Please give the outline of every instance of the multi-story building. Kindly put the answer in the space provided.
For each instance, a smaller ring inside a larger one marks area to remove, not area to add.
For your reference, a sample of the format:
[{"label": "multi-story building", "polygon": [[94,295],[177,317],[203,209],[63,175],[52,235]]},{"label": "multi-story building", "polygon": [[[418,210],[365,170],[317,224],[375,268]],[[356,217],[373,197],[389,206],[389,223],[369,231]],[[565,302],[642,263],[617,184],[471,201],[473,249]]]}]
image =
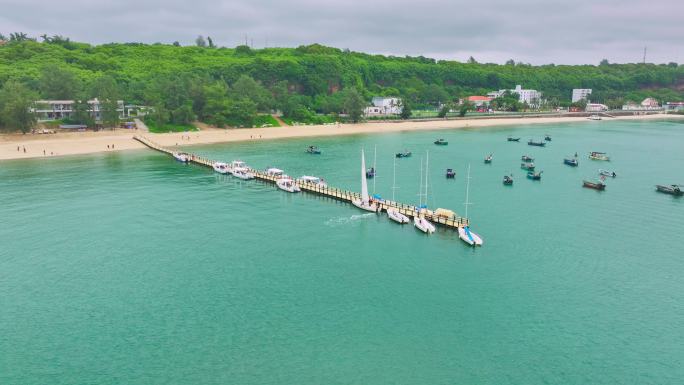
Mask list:
[{"label": "multi-story building", "polygon": [[572,92],[572,99],[571,99],[573,103],[577,102],[581,100],[588,100],[589,95],[591,95],[592,91],[592,89],[573,89]]},{"label": "multi-story building", "polygon": [[[40,100],[35,102],[36,106],[32,111],[37,114],[38,121],[50,121],[64,119],[68,119],[73,112],[74,100]],[[88,101],[88,111],[95,120],[99,122],[102,118],[101,113],[101,102],[96,98]],[[120,118],[125,118],[125,113],[124,102],[121,100],[117,100],[117,109]]]},{"label": "multi-story building", "polygon": [[487,94],[487,96],[493,99],[501,96],[507,91],[511,93],[515,93],[519,95],[519,102],[526,103],[531,106],[536,107],[541,103],[542,94],[539,91],[531,89],[522,89],[521,85],[516,85],[515,89],[510,89],[508,90],[503,89],[498,91],[494,91]]}]

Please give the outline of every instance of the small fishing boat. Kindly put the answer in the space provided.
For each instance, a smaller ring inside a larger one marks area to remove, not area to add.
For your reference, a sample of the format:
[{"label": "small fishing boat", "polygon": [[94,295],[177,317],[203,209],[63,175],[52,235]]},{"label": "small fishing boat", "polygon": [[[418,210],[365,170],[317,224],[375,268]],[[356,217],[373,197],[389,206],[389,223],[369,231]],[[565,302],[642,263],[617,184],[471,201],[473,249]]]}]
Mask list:
[{"label": "small fishing boat", "polygon": [[607,161],[611,160],[610,159],[605,152],[594,152],[596,151],[589,153],[589,158],[593,160]]},{"label": "small fishing boat", "polygon": [[307,153],[312,154],[321,154],[321,150],[317,147],[312,145],[313,146],[309,146],[306,150]]},{"label": "small fishing boat", "polygon": [[367,169],[365,173],[367,179],[368,178],[374,178],[376,174],[376,171],[374,167],[370,167],[372,168]]},{"label": "small fishing boat", "polygon": [[523,162],[525,163],[521,163],[521,169],[523,169],[529,171],[533,171],[535,170],[535,166],[534,163],[530,162]]},{"label": "small fishing boat", "polygon": [[486,158],[485,156],[484,163],[487,164],[491,164],[493,159],[493,154],[489,154]]},{"label": "small fishing boat", "polygon": [[565,158],[563,162],[564,162],[564,164],[574,167],[576,167],[578,166],[578,162],[577,158]]},{"label": "small fishing boat", "polygon": [[212,167],[214,170],[215,171],[222,174],[226,174],[230,173],[229,167],[228,164],[221,162],[214,162],[212,166]]},{"label": "small fishing boat", "polygon": [[509,177],[509,175],[505,175],[503,179],[503,184],[508,186],[513,185],[513,180],[512,173]]},{"label": "small fishing boat", "polygon": [[237,167],[232,169],[231,174],[235,177],[236,177],[240,179],[247,180],[254,179],[256,175],[252,172],[251,172],[249,168],[243,167]]},{"label": "small fishing boat", "polygon": [[456,173],[453,169],[449,168],[446,171],[446,178],[449,179],[454,179],[456,175]]},{"label": "small fishing boat", "polygon": [[309,176],[305,175],[301,177],[300,177],[298,181],[302,183],[313,185],[319,187],[325,188],[327,187],[327,183],[321,178],[313,176]]},{"label": "small fishing boat", "polygon": [[612,177],[614,178],[618,175],[613,171],[611,171],[600,169],[598,171],[600,175],[608,177]]},{"label": "small fishing boat", "polygon": [[543,141],[536,142],[531,139],[528,141],[528,145],[532,146],[545,147],[547,142]]},{"label": "small fishing boat", "polygon": [[365,155],[363,150],[361,150],[361,194],[359,198],[355,198],[351,201],[353,205],[363,210],[374,212],[378,211],[377,203],[371,201],[368,192],[368,188],[367,184],[366,175]]},{"label": "small fishing boat", "polygon": [[533,180],[541,180],[541,175],[543,172],[544,171],[536,172],[531,171],[527,173],[527,178]]},{"label": "small fishing boat", "polygon": [[233,160],[229,165],[228,167],[231,172],[232,172],[233,169],[238,168],[249,168],[246,164],[245,162],[238,160]]},{"label": "small fishing boat", "polygon": [[595,189],[601,191],[605,190],[606,186],[602,179],[595,182],[591,181],[584,180],[583,183],[583,187],[588,188]]},{"label": "small fishing boat", "polygon": [[602,118],[597,114],[593,114],[591,115],[586,119],[593,120],[602,120]]},{"label": "small fishing boat", "polygon": [[519,142],[521,138],[519,137],[515,138],[510,136],[507,139],[507,141],[512,142]]},{"label": "small fishing boat", "polygon": [[447,141],[444,139],[441,138],[437,140],[433,143],[436,145],[448,145],[448,141]]},{"label": "small fishing boat", "polygon": [[182,152],[175,152],[171,155],[178,161],[184,163],[188,163],[190,159],[190,155],[186,153]]},{"label": "small fishing boat", "polygon": [[656,191],[676,196],[680,196],[684,195],[684,192],[681,185],[671,184],[673,185],[656,185]]},{"label": "small fishing boat", "polygon": [[546,141],[552,141],[551,137],[547,134],[544,139]]},{"label": "small fishing boat", "polygon": [[526,155],[523,155],[521,158],[522,161],[526,162],[530,162],[534,161],[534,158]]},{"label": "small fishing boat", "polygon": [[429,221],[422,216],[422,214],[420,214],[414,217],[414,226],[421,231],[427,234],[431,234],[434,233],[436,229],[434,225]]},{"label": "small fishing boat", "polygon": [[396,158],[404,158],[409,157],[413,154],[409,151],[407,151],[405,150],[404,152],[396,153]]},{"label": "small fishing boat", "polygon": [[482,246],[483,242],[482,238],[477,234],[471,231],[468,226],[458,227],[459,238],[471,246]]},{"label": "small fishing boat", "polygon": [[276,180],[276,184],[278,188],[284,191],[292,193],[296,193],[301,191],[299,187],[293,179],[286,175],[283,175],[282,177]]},{"label": "small fishing boat", "polygon": [[386,211],[389,218],[394,221],[400,224],[406,224],[410,222],[410,218],[405,215],[399,212],[399,210],[394,208],[388,208]]}]

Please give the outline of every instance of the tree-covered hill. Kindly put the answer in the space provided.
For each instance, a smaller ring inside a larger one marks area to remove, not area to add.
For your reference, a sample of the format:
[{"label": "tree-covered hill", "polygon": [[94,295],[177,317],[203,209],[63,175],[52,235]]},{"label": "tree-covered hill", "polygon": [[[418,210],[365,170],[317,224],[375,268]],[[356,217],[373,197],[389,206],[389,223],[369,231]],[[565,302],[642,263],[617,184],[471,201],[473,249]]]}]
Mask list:
[{"label": "tree-covered hill", "polygon": [[179,122],[197,118],[218,124],[248,124],[256,113],[279,109],[292,118],[305,120],[314,115],[344,112],[358,95],[367,102],[374,95],[401,96],[415,108],[433,106],[454,101],[460,97],[483,94],[489,91],[513,87],[517,84],[541,91],[551,106],[569,104],[572,88],[593,88],[592,101],[617,105],[626,100],[638,101],[649,95],[665,101],[684,99],[684,67],[676,64],[648,64],[554,65],[534,66],[510,62],[504,65],[439,61],[423,57],[397,57],[365,54],[316,45],[287,48],[252,49],[246,46],[227,48],[130,43],[93,46],[56,36],[40,42],[16,35],[12,40],[0,45],[0,86],[19,87],[33,97],[66,99],[119,97],[130,103],[151,105],[157,108],[157,119]]}]

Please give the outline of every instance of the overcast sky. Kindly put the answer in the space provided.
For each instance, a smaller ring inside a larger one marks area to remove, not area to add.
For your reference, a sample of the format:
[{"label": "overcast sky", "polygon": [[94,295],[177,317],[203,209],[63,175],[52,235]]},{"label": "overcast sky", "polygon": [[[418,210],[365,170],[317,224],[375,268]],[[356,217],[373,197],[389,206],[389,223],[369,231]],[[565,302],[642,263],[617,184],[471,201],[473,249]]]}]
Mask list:
[{"label": "overcast sky", "polygon": [[509,59],[537,64],[555,63],[574,64],[582,63],[597,64],[603,57],[612,62],[640,62],[647,45],[647,62],[684,62],[684,0],[488,0],[484,1],[442,0],[292,0],[288,1],[266,0],[0,0],[0,32],[24,31],[34,36],[60,34],[75,40],[97,44],[111,42],[153,42],[192,44],[197,35],[211,36],[216,44],[231,47],[247,41],[256,48],[267,46],[293,47],[303,44],[316,43],[370,53],[423,56],[464,61],[471,55],[481,62],[503,62]]}]

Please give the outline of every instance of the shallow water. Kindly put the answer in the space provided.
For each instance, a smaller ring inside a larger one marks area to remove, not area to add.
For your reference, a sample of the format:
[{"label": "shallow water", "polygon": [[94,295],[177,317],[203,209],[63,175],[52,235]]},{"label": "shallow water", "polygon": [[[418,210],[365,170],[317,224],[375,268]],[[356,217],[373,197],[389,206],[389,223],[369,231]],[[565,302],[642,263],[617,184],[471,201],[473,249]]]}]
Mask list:
[{"label": "shallow water", "polygon": [[[293,175],[322,175],[331,185],[359,191],[359,149],[364,146],[370,167],[376,145],[378,176],[369,190],[391,198],[393,154],[406,148],[414,152],[413,158],[397,159],[397,200],[417,204],[421,157],[429,149],[429,206],[464,211],[466,168],[471,163],[470,215],[473,229],[485,239],[484,248],[468,249],[453,231],[439,229],[432,237],[337,201],[303,193],[292,196],[262,182],[236,180],[197,166],[186,166],[149,150],[43,160],[0,162],[1,224],[0,231],[0,376],[1,384],[229,384],[413,384],[417,383],[522,384],[679,384],[684,376],[684,244],[684,200],[654,192],[654,184],[684,183],[684,124],[672,122],[589,121],[584,123],[299,139],[190,147],[191,151],[219,160],[241,159],[258,168],[274,165]],[[581,188],[582,179],[596,179],[599,167],[617,171],[604,193]],[[532,154],[543,177],[539,183],[527,180],[519,166],[522,154]],[[545,148],[529,147],[523,142],[540,138],[549,133],[554,140]],[[589,161],[588,151],[607,151],[612,162]],[[579,168],[564,166],[561,159],[576,152],[581,156]],[[322,156],[303,153],[309,143],[322,147]],[[502,186],[502,176],[513,172],[515,186]],[[443,178],[446,167],[457,169],[455,181]],[[441,136],[451,143],[442,147],[431,144]],[[506,142],[507,135],[522,136],[521,143]],[[482,158],[493,152],[494,164],[485,165]]]}]

